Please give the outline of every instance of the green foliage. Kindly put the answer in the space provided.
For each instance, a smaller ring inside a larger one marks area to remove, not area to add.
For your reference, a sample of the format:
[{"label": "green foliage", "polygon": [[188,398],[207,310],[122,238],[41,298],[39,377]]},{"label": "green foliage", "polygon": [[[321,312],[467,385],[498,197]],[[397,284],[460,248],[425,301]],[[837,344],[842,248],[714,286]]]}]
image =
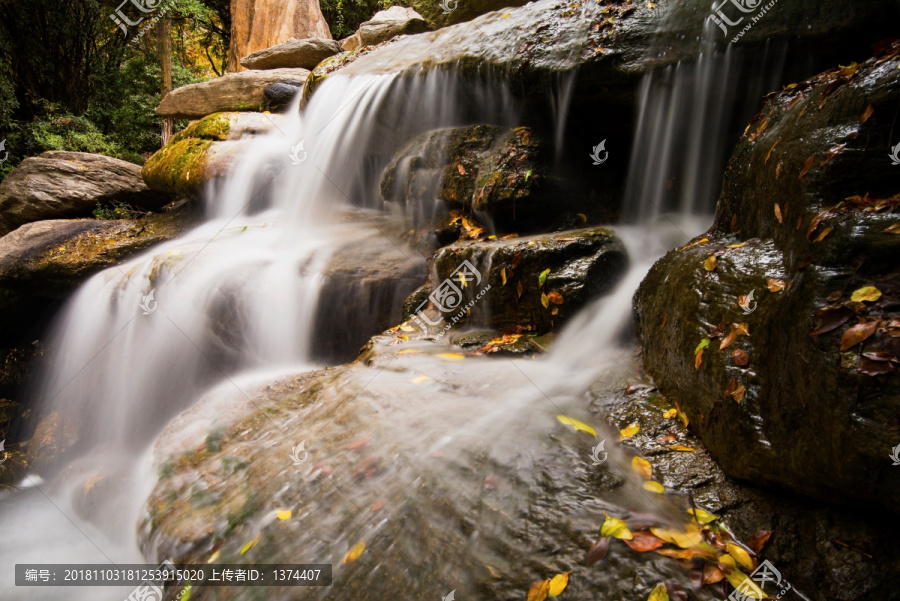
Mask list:
[{"label": "green foliage", "polygon": [[92,214],[96,219],[105,220],[130,219],[144,214],[134,210],[128,205],[123,203],[119,203],[109,206],[104,206],[98,202]]},{"label": "green foliage", "polygon": [[402,2],[391,0],[320,0],[320,6],[327,23],[330,27],[331,33],[334,39],[341,39],[352,35],[361,23],[368,20],[377,12],[388,8],[394,5],[402,5]]}]

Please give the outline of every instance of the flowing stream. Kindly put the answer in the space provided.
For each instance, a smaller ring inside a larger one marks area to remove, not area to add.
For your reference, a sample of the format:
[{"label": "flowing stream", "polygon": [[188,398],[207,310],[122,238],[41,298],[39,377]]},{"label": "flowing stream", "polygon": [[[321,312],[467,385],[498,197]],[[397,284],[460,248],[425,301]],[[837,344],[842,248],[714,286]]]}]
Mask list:
[{"label": "flowing stream", "polygon": [[[191,232],[89,279],[65,306],[48,340],[48,367],[33,397],[76,439],[62,461],[24,479],[22,493],[0,500],[0,596],[4,599],[123,599],[130,588],[16,589],[12,577],[14,563],[142,563],[135,532],[155,481],[151,456],[152,443],[170,421],[201,399],[217,398],[220,405],[195,419],[200,433],[228,403],[246,403],[253,388],[287,374],[318,368],[313,324],[328,262],[339,249],[385,233],[398,219],[385,219],[385,214],[431,212],[431,207],[407,207],[385,212],[378,198],[378,178],[395,151],[421,131],[470,123],[518,126],[516,104],[501,81],[484,80],[480,86],[461,86],[453,73],[443,72],[407,79],[386,75],[327,78],[304,110],[273,117],[273,131],[255,138],[227,181],[208,196],[206,221]],[[562,333],[549,357],[517,363],[548,397],[577,399],[608,368],[630,353],[631,296],[648,269],[663,253],[702,231],[710,221],[711,200],[720,184],[712,178],[724,147],[724,115],[708,114],[700,99],[709,100],[735,84],[727,71],[728,57],[717,57],[666,75],[649,76],[642,91],[641,111],[626,210],[632,222],[615,228],[628,249],[631,267],[612,293],[586,307]],[[533,393],[513,395],[501,392],[513,385],[502,375],[488,376],[487,359],[472,370],[486,370],[481,395],[508,413],[545,401]],[[686,128],[688,155],[675,158],[675,127],[688,105],[713,124]],[[501,436],[494,412],[486,412],[477,429],[483,438],[513,445],[513,438]],[[572,79],[562,80],[556,106],[557,129],[563,132]],[[673,207],[666,190],[666,180],[677,169],[687,184]],[[458,412],[440,417],[470,428],[475,421]],[[670,95],[653,93],[663,79],[671,89]],[[290,153],[302,139],[303,151]],[[661,168],[646,169],[651,160]]]}]

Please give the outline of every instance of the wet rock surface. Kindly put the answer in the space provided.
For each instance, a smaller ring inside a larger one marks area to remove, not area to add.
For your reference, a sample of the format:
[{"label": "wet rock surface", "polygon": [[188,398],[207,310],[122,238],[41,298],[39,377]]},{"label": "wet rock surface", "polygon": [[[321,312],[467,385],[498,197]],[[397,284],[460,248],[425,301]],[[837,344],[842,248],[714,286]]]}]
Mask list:
[{"label": "wet rock surface", "polygon": [[451,25],[468,21],[492,11],[497,11],[510,7],[520,6],[527,3],[523,0],[449,0],[437,2],[426,0],[412,0],[409,5],[421,15],[431,29],[437,29]]},{"label": "wet rock surface", "polygon": [[897,375],[900,328],[896,303],[900,240],[896,214],[898,203],[897,179],[890,162],[890,134],[900,90],[900,48],[895,44],[865,63],[832,70],[772,96],[758,117],[750,124],[732,156],[713,229],[684,249],[673,251],[656,264],[634,297],[647,368],[667,397],[680,404],[724,470],[734,477],[783,487],[833,502],[861,500],[899,510],[900,475],[888,457],[900,440],[900,382]]},{"label": "wet rock surface", "polygon": [[241,60],[241,65],[246,68],[260,70],[282,68],[300,68],[311,70],[322,60],[342,51],[340,44],[336,41],[329,39],[310,38],[304,39],[292,38],[285,42],[253,53]]},{"label": "wet rock surface", "polygon": [[89,216],[98,205],[127,204],[136,209],[157,210],[174,199],[170,196],[152,190],[141,180],[141,166],[129,162],[97,154],[63,151],[47,151],[36,157],[27,158],[0,183],[0,236],[23,224],[48,219]]},{"label": "wet rock surface", "polygon": [[342,41],[343,50],[351,51],[363,47],[388,41],[396,36],[417,34],[428,30],[428,26],[423,18],[412,8],[396,5],[385,10],[377,12],[370,20],[361,23],[355,34]]},{"label": "wet rock surface", "polygon": [[265,90],[273,84],[282,83],[300,87],[304,84],[309,73],[306,69],[296,68],[286,69],[253,70],[226,74],[221,77],[204,82],[180,87],[168,93],[157,108],[156,113],[163,117],[198,119],[221,111],[258,111],[265,105]]}]

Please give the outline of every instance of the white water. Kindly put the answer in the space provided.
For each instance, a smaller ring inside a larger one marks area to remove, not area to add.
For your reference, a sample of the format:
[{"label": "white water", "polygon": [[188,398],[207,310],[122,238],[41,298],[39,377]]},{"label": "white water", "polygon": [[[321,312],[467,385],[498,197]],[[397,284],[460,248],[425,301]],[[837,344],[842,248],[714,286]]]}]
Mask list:
[{"label": "white water", "polygon": [[[0,590],[4,599],[122,599],[128,590],[105,588],[51,589],[16,589],[12,582],[12,564],[28,562],[141,563],[134,533],[155,478],[150,468],[149,448],[159,431],[176,415],[204,396],[246,401],[254,372],[293,373],[314,367],[311,335],[324,266],[338,247],[367,236],[383,235],[364,220],[349,223],[337,217],[360,207],[380,209],[375,178],[395,149],[421,131],[466,123],[476,113],[480,122],[519,125],[503,91],[496,101],[468,107],[450,74],[440,73],[405,83],[393,76],[329,78],[299,118],[276,118],[273,133],[255,139],[229,180],[208,203],[208,221],[179,240],[168,242],[118,267],[104,271],[87,282],[68,303],[51,338],[50,368],[37,396],[78,431],[79,446],[60,464],[28,479],[31,489],[6,502],[0,514]],[[643,213],[640,227],[618,229],[632,257],[629,272],[611,295],[587,308],[563,333],[549,358],[520,365],[551,396],[577,397],[604,367],[621,357],[618,341],[630,322],[631,295],[653,261],[665,251],[702,230],[709,218],[667,217],[652,219]],[[645,173],[637,195],[663,207],[665,194],[663,183]],[[293,166],[288,151],[302,139],[308,158]],[[152,289],[159,307],[143,316],[141,302]],[[648,108],[660,122],[653,126],[665,130],[665,109]],[[704,160],[696,155],[697,179],[703,175]],[[565,103],[557,108],[559,121],[565,123]],[[674,160],[670,152],[658,158],[665,166]],[[645,97],[644,107],[657,106]]]}]

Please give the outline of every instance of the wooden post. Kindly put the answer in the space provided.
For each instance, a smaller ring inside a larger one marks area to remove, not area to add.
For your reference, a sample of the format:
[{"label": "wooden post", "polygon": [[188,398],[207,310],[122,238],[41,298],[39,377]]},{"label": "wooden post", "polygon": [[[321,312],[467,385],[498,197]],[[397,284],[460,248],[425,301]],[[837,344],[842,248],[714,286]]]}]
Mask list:
[{"label": "wooden post", "polygon": [[[172,89],[172,58],[171,35],[171,22],[169,16],[165,16],[158,21],[156,26],[157,40],[157,53],[161,66],[161,101]],[[174,133],[174,118],[168,117],[163,119],[161,135],[161,147],[166,146]]]}]

